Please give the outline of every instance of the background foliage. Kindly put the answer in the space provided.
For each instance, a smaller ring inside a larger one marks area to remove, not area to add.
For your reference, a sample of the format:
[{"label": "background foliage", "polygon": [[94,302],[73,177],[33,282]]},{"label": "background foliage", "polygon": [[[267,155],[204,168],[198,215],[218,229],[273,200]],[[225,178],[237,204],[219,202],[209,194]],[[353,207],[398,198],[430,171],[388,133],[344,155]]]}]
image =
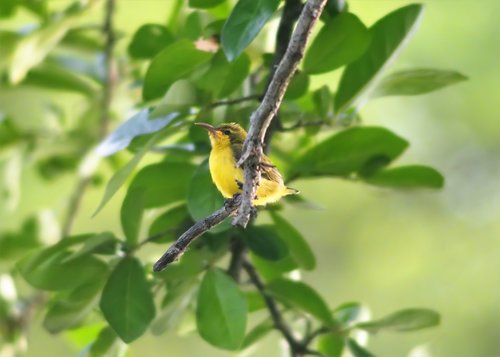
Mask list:
[{"label": "background foliage", "polygon": [[[206,134],[191,128],[187,110],[199,110],[204,121],[246,121],[256,102],[212,109],[204,107],[220,99],[258,93],[264,86],[271,59],[262,52],[272,52],[278,18],[270,15],[280,3],[263,1],[270,8],[259,15],[270,22],[245,51],[252,38],[224,37],[219,53],[199,52],[192,43],[202,32],[205,37],[222,32],[242,34],[223,21],[233,7],[219,1],[192,1],[177,10],[172,1],[120,1],[114,16],[117,43],[109,78],[113,80],[112,128],[131,117],[97,148],[100,155],[113,155],[100,164],[93,150],[102,134],[103,90],[106,80],[101,29],[103,2],[35,1],[6,1],[0,6],[1,41],[0,138],[2,184],[0,253],[2,270],[0,314],[5,347],[10,339],[22,350],[24,320],[11,319],[21,315],[29,324],[29,356],[42,349],[61,355],[74,354],[94,341],[90,355],[102,354],[120,336],[126,343],[135,340],[149,328],[158,338],[148,333],[130,345],[129,353],[155,355],[166,346],[177,354],[202,353],[221,355],[192,333],[197,319],[199,333],[207,342],[226,349],[238,349],[245,334],[246,310],[251,311],[248,326],[263,321],[259,330],[268,332],[270,324],[256,294],[245,295],[222,271],[213,268],[201,276],[208,263],[226,268],[229,225],[217,227],[218,236],[206,236],[179,263],[158,277],[150,274],[153,259],[195,219],[199,219],[223,204],[201,163],[207,154]],[[500,348],[494,334],[498,327],[498,291],[493,272],[498,266],[494,236],[498,230],[498,127],[491,104],[498,89],[495,78],[494,42],[499,27],[493,15],[499,5],[490,1],[480,8],[445,1],[428,3],[423,22],[413,41],[373,92],[373,97],[419,94],[465,79],[449,68],[457,68],[474,80],[426,97],[374,99],[358,114],[349,109],[357,92],[374,76],[407,33],[396,21],[411,24],[420,11],[415,5],[398,10],[406,1],[370,2],[352,0],[348,7],[354,15],[327,16],[304,60],[302,72],[293,81],[280,117],[286,127],[321,121],[335,126],[334,131],[311,127],[277,135],[272,147],[273,158],[308,202],[282,204],[283,211],[260,215],[257,226],[246,231],[243,238],[255,256],[253,260],[275,297],[293,311],[302,311],[322,325],[347,322],[359,305],[340,305],[345,301],[361,301],[377,319],[359,326],[371,333],[386,327],[396,330],[413,329],[407,321],[433,325],[437,317],[429,311],[402,310],[397,316],[389,313],[410,306],[426,306],[444,315],[442,327],[409,335],[377,334],[370,338],[369,349],[382,356],[404,356],[414,346],[431,340],[428,349],[438,355],[494,355]],[[446,174],[447,186],[441,193],[420,192],[400,193],[373,186],[441,188],[441,175],[420,164],[431,164]],[[83,184],[87,186],[74,226],[67,223],[68,199]],[[305,270],[304,283],[275,278],[292,264]],[[262,341],[255,353],[276,354],[278,333],[272,333]],[[473,15],[485,29],[471,40],[466,19]],[[169,230],[157,243],[137,246],[144,238]],[[332,356],[335,343],[324,338],[318,348]],[[90,220],[112,175],[102,202],[110,204]],[[209,325],[225,326],[223,316],[232,316],[230,328],[216,330]],[[253,83],[242,84],[248,72],[260,71]],[[364,128],[347,129],[332,137],[341,128],[358,124],[361,118]],[[362,355],[356,342],[348,341],[352,353]],[[384,37],[383,25],[400,29]],[[367,30],[379,19],[397,9],[397,13]],[[335,27],[350,34],[347,40],[338,37]],[[335,69],[350,63],[342,78]],[[12,294],[10,275],[14,280],[18,297]],[[125,296],[141,304],[131,304],[117,297]],[[270,261],[289,259],[277,268]],[[68,229],[73,235],[56,243]],[[404,152],[388,169],[379,170]],[[53,292],[39,295],[32,287]],[[118,248],[135,256],[116,254]],[[380,142],[373,152],[363,150]],[[192,9],[215,5],[214,10]],[[380,39],[387,42],[385,46],[374,46]],[[254,341],[247,328],[247,343]],[[332,316],[328,308],[338,308]]]}]

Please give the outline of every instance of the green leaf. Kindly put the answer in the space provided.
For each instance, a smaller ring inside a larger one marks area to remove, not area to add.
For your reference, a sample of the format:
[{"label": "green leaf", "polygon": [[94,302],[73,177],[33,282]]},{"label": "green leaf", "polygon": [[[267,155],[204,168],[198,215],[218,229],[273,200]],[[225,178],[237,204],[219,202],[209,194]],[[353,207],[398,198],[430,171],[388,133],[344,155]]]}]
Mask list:
[{"label": "green leaf", "polygon": [[402,95],[416,95],[428,93],[445,87],[451,85],[467,80],[468,78],[459,72],[447,70],[427,69],[413,69],[396,72],[385,77],[381,81],[374,90],[372,96],[376,97]]},{"label": "green leaf", "polygon": [[385,187],[400,188],[404,189],[425,188],[429,188],[438,189],[443,187],[444,183],[444,177],[436,170],[430,167],[415,165],[403,166],[379,171],[373,175],[365,179],[366,182],[370,184]]},{"label": "green leaf", "polygon": [[287,245],[290,255],[295,262],[302,268],[306,270],[313,270],[316,265],[316,259],[309,245],[300,232],[275,211],[271,211],[270,214],[276,227],[276,229],[279,235]]},{"label": "green leaf", "polygon": [[350,13],[345,12],[339,14],[329,21],[323,26],[307,51],[304,60],[304,70],[309,74],[318,74],[328,72],[350,63],[362,55],[367,48],[370,42],[370,33],[358,17]]},{"label": "green leaf", "polygon": [[205,275],[201,283],[197,302],[196,313],[196,320],[198,331],[203,339],[217,347],[230,350],[237,350],[241,346],[245,336],[246,323],[247,317],[247,305],[244,294],[240,291],[236,283],[222,271],[215,269],[211,269]]},{"label": "green leaf", "polygon": [[366,330],[371,333],[375,333],[382,330],[402,332],[418,330],[439,325],[440,321],[440,315],[435,311],[427,309],[419,309],[416,308],[412,309],[406,309],[395,312],[381,319],[357,324],[355,327]]},{"label": "green leaf", "polygon": [[142,221],[145,203],[145,188],[142,186],[130,186],[126,196],[122,204],[120,214],[121,226],[125,236],[127,244],[131,247],[133,247],[138,243],[140,229]]},{"label": "green leaf", "polygon": [[0,260],[6,260],[10,258],[18,258],[24,256],[26,252],[41,245],[39,238],[39,232],[40,228],[38,218],[31,216],[24,221],[20,230],[16,232],[10,232],[8,231],[0,235]]},{"label": "green leaf", "polygon": [[114,249],[114,247],[119,240],[110,232],[104,232],[102,233],[93,235],[89,237],[85,240],[82,248],[68,256],[63,262],[68,262],[72,260],[76,259],[82,256],[100,252],[110,247]]},{"label": "green leaf", "polygon": [[[208,166],[208,161],[203,162],[195,172],[189,184],[187,198],[187,203],[188,209],[193,219],[197,221],[202,219],[220,208],[224,205],[224,200],[223,198],[212,181]],[[231,226],[230,220],[226,220],[226,221],[211,229],[211,232],[220,232],[229,229]]]},{"label": "green leaf", "polygon": [[24,279],[34,287],[45,290],[69,290],[85,284],[98,278],[107,273],[107,265],[99,259],[89,255],[84,255],[70,261],[65,261],[72,253],[65,250],[63,246],[57,245],[45,249],[33,252],[17,263],[17,267]]},{"label": "green leaf", "polygon": [[304,72],[296,71],[289,85],[284,98],[287,100],[291,100],[299,98],[306,94],[309,87],[309,76]]},{"label": "green leaf", "polygon": [[128,177],[132,172],[141,160],[146,153],[152,148],[157,141],[161,137],[162,133],[158,132],[150,138],[146,144],[141,148],[127,164],[114,173],[114,174],[108,183],[106,187],[105,192],[96,210],[91,217],[93,217],[105,206],[118,190],[125,182]]},{"label": "green leaf", "polygon": [[355,340],[351,338],[350,337],[347,341],[347,346],[353,357],[375,357],[374,355],[363,347]]},{"label": "green leaf", "polygon": [[134,257],[127,256],[120,261],[111,274],[103,290],[100,305],[102,311],[104,316],[110,325],[124,342],[129,343],[141,336],[145,331],[155,316],[155,307],[152,294],[148,282],[146,281],[144,269],[139,261]]},{"label": "green leaf", "polygon": [[253,253],[267,260],[276,261],[282,259],[288,255],[288,247],[280,237],[272,225],[262,225],[260,226],[249,226],[244,232],[244,239],[246,244]]},{"label": "green leaf", "polygon": [[254,254],[251,254],[250,257],[257,270],[264,280],[271,281],[283,277],[284,274],[292,271],[298,268],[297,263],[288,255],[284,258],[278,261],[274,261],[263,259],[258,256]]},{"label": "green leaf", "polygon": [[64,91],[71,91],[83,94],[90,97],[95,96],[99,90],[99,85],[94,81],[86,77],[77,74],[73,71],[66,69],[59,64],[51,63],[42,64],[30,70],[27,74],[23,82],[25,84],[39,86],[46,88]]},{"label": "green leaf", "polygon": [[3,0],[0,4],[0,18],[6,18],[10,17],[14,15],[18,4],[18,0]]},{"label": "green leaf", "polygon": [[222,46],[228,60],[231,61],[238,57],[257,35],[276,10],[279,4],[279,0],[239,0],[230,15],[223,27],[221,37]]},{"label": "green leaf", "polygon": [[269,318],[265,319],[265,320],[258,324],[247,333],[242,344],[241,349],[245,349],[249,347],[260,340],[264,337],[270,332],[274,329],[274,325],[273,321]]},{"label": "green leaf", "polygon": [[278,279],[273,281],[268,285],[268,289],[272,294],[293,307],[303,311],[313,316],[323,323],[328,326],[334,326],[338,324],[333,318],[328,307],[321,297],[316,291],[306,284],[302,282],[283,279]]},{"label": "green leaf", "polygon": [[144,82],[143,95],[143,100],[150,100],[158,98],[164,95],[172,84],[178,80],[186,77],[197,68],[208,61],[213,56],[209,53],[197,50],[192,42],[188,40],[181,40],[170,45],[157,54],[153,59],[146,73]]},{"label": "green leaf", "polygon": [[226,97],[231,94],[240,87],[247,77],[249,73],[250,69],[251,62],[248,56],[243,53],[234,61],[230,63],[227,73],[221,80],[222,85],[220,90],[217,95],[220,97]]},{"label": "green leaf", "polygon": [[175,162],[165,161],[159,163],[146,166],[141,169],[136,175],[132,181],[130,187],[142,187],[144,190],[144,208],[151,208],[163,206],[185,199],[189,181],[196,167],[188,162]]},{"label": "green leaf", "polygon": [[152,242],[161,242],[174,241],[186,230],[194,223],[189,215],[186,204],[182,204],[169,209],[155,219],[149,229],[148,236],[162,235],[157,239],[152,240]]},{"label": "green leaf", "polygon": [[340,80],[335,101],[335,108],[338,113],[346,111],[352,105],[356,102],[361,102],[360,97],[375,83],[382,72],[385,68],[396,56],[411,37],[421,16],[423,10],[423,6],[419,4],[413,4],[401,8],[387,15],[375,23],[370,29],[372,39],[368,48],[361,57],[347,66]]},{"label": "green leaf", "polygon": [[117,335],[114,330],[110,327],[104,327],[99,333],[96,340],[91,345],[89,353],[89,357],[100,357],[109,356],[109,352],[117,340]]},{"label": "green leaf", "polygon": [[345,346],[344,338],[340,335],[331,333],[331,334],[322,335],[318,337],[318,351],[322,353],[325,357],[341,357],[344,350],[344,344]]},{"label": "green leaf", "polygon": [[345,303],[336,308],[333,312],[334,318],[338,321],[344,326],[350,326],[359,319],[363,310],[363,306],[359,303],[355,302],[348,302],[350,303]]},{"label": "green leaf", "polygon": [[194,8],[196,8],[205,9],[214,7],[226,1],[227,0],[189,0],[189,7]]},{"label": "green leaf", "polygon": [[55,298],[55,302],[51,305],[44,318],[43,325],[50,333],[57,333],[74,327],[81,323],[97,304],[101,290],[105,280],[105,276],[98,276],[95,281],[90,282],[84,285],[80,286],[68,293],[62,293]]},{"label": "green leaf", "polygon": [[153,57],[159,53],[163,48],[174,42],[174,37],[170,31],[164,26],[157,24],[144,24],[135,32],[128,48],[128,53],[132,58],[143,59],[148,59]]},{"label": "green leaf", "polygon": [[381,167],[386,165],[399,156],[408,147],[408,142],[386,129],[378,127],[355,127],[341,132],[330,137],[311,148],[307,151],[299,158],[294,166],[293,176],[299,176],[303,177],[321,175],[341,176],[346,177],[354,173],[364,175],[372,173]]}]

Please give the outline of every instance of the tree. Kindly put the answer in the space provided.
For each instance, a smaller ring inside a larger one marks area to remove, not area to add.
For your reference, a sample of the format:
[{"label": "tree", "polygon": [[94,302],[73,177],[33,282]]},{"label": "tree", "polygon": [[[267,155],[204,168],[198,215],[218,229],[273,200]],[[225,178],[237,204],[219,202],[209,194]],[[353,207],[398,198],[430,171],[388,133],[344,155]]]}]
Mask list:
[{"label": "tree", "polygon": [[[8,115],[0,123],[0,149],[5,152],[11,176],[20,170],[22,160],[30,156],[46,179],[71,171],[77,178],[73,195],[69,198],[58,241],[49,245],[39,239],[38,221],[31,217],[19,230],[0,235],[0,258],[17,262],[10,275],[3,275],[0,294],[0,321],[6,345],[19,345],[33,309],[45,308],[44,325],[52,334],[68,330],[83,331],[89,320],[97,318],[105,324],[95,335],[86,353],[92,356],[106,355],[141,337],[149,327],[158,335],[176,325],[184,314],[194,314],[199,336],[220,349],[242,350],[256,343],[273,329],[279,330],[292,356],[312,355],[339,356],[347,349],[353,356],[372,356],[357,336],[359,329],[372,333],[384,330],[409,331],[438,325],[440,318],[436,312],[422,308],[403,309],[378,319],[365,320],[361,303],[347,303],[331,308],[310,284],[291,278],[291,271],[316,269],[314,253],[301,233],[279,213],[282,206],[308,203],[298,195],[259,211],[258,216],[267,215],[271,223],[265,224],[250,219],[250,198],[259,178],[258,166],[263,149],[274,155],[289,181],[322,175],[395,189],[441,188],[445,180],[437,170],[423,165],[399,166],[394,161],[408,148],[409,142],[385,128],[363,125],[360,110],[367,101],[382,96],[423,94],[466,79],[455,71],[417,68],[385,75],[386,70],[415,30],[422,14],[423,6],[415,3],[395,10],[368,27],[340,0],[285,0],[239,0],[234,6],[223,0],[177,0],[167,24],[144,23],[130,38],[115,31],[114,23],[115,5],[115,0],[76,2],[53,14],[45,1],[11,0],[0,5],[0,16],[7,19],[23,6],[39,17],[39,26],[27,32],[0,31],[4,49],[0,54],[0,69],[12,91],[24,85],[75,93],[86,97],[87,107],[79,119],[47,134],[44,127],[34,132],[27,131]],[[212,122],[237,121],[250,129],[241,163],[245,168],[244,194],[224,202],[211,181],[206,161],[209,146],[206,136],[190,125],[199,119]],[[106,165],[113,171],[94,214],[98,214],[120,188],[127,188],[120,212],[123,235],[95,231],[73,236],[72,228],[81,201],[90,185],[101,185]],[[139,255],[143,246],[176,242],[152,274],[153,261]],[[268,54],[256,39],[273,17],[279,18],[274,51]],[[344,67],[334,93],[328,85],[315,90],[308,89],[312,78]],[[133,103],[137,113],[126,120],[115,120],[112,101],[125,98]],[[31,298],[18,298],[8,293],[20,276],[38,291]],[[100,5],[106,9],[102,27],[88,25],[85,15]],[[44,134],[59,138],[50,151],[42,145]],[[267,311],[266,317],[256,324],[246,321],[257,311]],[[15,206],[17,185],[14,179],[7,193]],[[151,158],[154,151],[162,153],[152,163],[140,165],[144,157]],[[127,52],[122,55],[115,46],[127,42]],[[101,55],[97,64],[84,58]],[[123,163],[125,149],[133,156]],[[156,215],[148,223],[145,213]],[[272,139],[286,136],[286,143]],[[49,109],[57,116],[56,104]],[[311,36],[312,27],[320,30]]]}]

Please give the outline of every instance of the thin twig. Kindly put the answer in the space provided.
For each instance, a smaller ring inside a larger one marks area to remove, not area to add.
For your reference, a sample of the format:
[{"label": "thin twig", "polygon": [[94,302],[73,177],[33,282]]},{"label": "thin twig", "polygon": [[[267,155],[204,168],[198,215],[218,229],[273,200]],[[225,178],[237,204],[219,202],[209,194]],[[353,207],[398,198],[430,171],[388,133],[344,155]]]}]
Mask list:
[{"label": "thin twig", "polygon": [[61,237],[64,238],[70,235],[71,231],[80,207],[83,196],[92,178],[87,176],[85,177],[80,177],[72,194],[69,201],[65,219],[62,224]]},{"label": "thin twig", "polygon": [[255,194],[256,188],[260,180],[260,172],[258,168],[258,164],[261,160],[263,152],[263,142],[268,127],[272,119],[277,112],[289,83],[293,76],[298,65],[304,54],[306,44],[314,25],[319,17],[327,0],[309,0],[304,7],[297,23],[296,29],[293,34],[286,52],[275,73],[260,105],[250,118],[250,126],[248,134],[244,144],[244,149],[240,159],[237,164],[244,167],[244,182],[242,202],[237,214],[232,224],[246,227],[249,220],[252,209],[252,201]]},{"label": "thin twig", "polygon": [[176,242],[170,247],[168,249],[158,261],[154,264],[153,269],[156,273],[164,269],[170,264],[179,258],[191,243],[195,239],[216,225],[220,224],[225,219],[233,213],[238,207],[241,201],[241,195],[237,195],[226,201],[223,207],[196,223],[180,236]]},{"label": "thin twig", "polygon": [[225,106],[237,104],[244,102],[251,101],[257,101],[261,99],[263,95],[257,94],[253,95],[251,95],[243,97],[232,99],[216,101],[211,103],[206,106],[206,108],[214,108],[220,106]]}]

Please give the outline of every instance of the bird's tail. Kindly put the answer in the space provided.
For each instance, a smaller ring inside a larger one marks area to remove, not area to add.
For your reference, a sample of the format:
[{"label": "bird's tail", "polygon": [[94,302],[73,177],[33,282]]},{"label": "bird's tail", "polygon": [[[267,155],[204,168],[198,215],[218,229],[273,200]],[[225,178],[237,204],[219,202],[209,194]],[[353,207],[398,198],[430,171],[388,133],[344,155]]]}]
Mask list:
[{"label": "bird's tail", "polygon": [[290,195],[295,195],[300,193],[300,191],[296,189],[290,187],[286,187],[285,194],[284,194],[285,196]]}]

